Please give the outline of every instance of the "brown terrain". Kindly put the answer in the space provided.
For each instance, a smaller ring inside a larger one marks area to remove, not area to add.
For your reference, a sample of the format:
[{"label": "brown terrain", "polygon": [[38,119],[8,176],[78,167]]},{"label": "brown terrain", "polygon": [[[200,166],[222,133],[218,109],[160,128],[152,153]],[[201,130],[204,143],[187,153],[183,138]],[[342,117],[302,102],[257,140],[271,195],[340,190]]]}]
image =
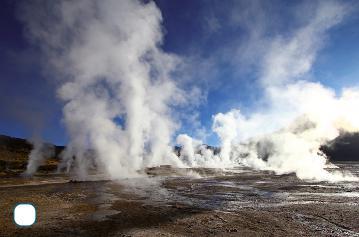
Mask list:
[{"label": "brown terrain", "polygon": [[[0,150],[1,177],[0,182],[0,236],[359,236],[359,189],[358,182],[346,182],[336,183],[300,181],[293,174],[283,175],[275,175],[271,172],[257,171],[242,167],[229,170],[213,169],[177,169],[166,166],[146,169],[147,177],[110,181],[100,174],[91,174],[86,182],[73,181],[70,174],[58,174],[54,172],[58,161],[58,155],[63,147],[56,147],[56,156],[48,160],[32,178],[24,178],[20,176],[26,167],[27,157],[32,147],[24,140],[1,137]],[[14,206],[20,202],[31,202],[37,207],[37,221],[32,227],[17,227],[12,220]],[[336,165],[355,174],[359,175],[359,162],[341,162]]]}]

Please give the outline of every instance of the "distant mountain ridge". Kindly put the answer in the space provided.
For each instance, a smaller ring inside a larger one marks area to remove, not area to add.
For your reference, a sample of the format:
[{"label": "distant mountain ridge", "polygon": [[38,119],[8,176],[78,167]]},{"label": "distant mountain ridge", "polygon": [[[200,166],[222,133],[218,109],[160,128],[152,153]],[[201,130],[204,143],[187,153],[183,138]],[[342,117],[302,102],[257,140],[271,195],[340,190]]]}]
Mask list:
[{"label": "distant mountain ridge", "polygon": [[[20,138],[16,138],[4,135],[0,135],[0,172],[25,171],[28,159],[28,158],[33,146],[27,140]],[[320,148],[327,156],[332,161],[359,161],[359,133],[355,133],[347,134],[349,133],[341,135],[332,141]],[[47,171],[55,170],[59,161],[59,155],[65,148],[65,146],[57,146],[49,143],[45,143],[54,147],[55,155],[46,161],[44,165],[40,166],[40,170]],[[220,148],[206,145],[206,146],[217,154],[220,152]],[[179,156],[181,151],[181,147],[175,146],[173,151]]]}]

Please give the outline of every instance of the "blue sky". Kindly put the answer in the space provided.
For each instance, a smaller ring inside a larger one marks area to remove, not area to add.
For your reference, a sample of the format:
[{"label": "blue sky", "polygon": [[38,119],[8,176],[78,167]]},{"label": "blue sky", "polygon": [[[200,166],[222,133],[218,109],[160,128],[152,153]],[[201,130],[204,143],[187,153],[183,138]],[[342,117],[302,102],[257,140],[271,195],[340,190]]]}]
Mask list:
[{"label": "blue sky", "polygon": [[0,28],[1,32],[0,49],[0,70],[1,74],[0,83],[0,92],[1,96],[0,101],[0,133],[18,137],[29,138],[35,134],[43,136],[47,140],[61,144],[65,143],[66,137],[61,121],[61,106],[55,97],[55,88],[50,82],[43,77],[42,70],[39,59],[38,52],[28,44],[23,32],[23,26],[16,18],[17,1],[3,1],[0,8],[1,14]]},{"label": "blue sky", "polygon": [[[259,58],[265,49],[260,48],[262,41],[278,36],[285,36],[307,22],[314,1],[279,1],[181,0],[156,0],[156,4],[162,12],[164,37],[162,47],[164,51],[177,54],[188,62],[185,78],[189,81],[186,86],[197,86],[202,89],[203,97],[200,104],[191,113],[197,113],[199,125],[207,129],[211,127],[213,115],[220,112],[226,112],[232,108],[240,108],[244,112],[252,110],[262,93],[257,84],[259,70],[258,66]],[[58,144],[65,144],[68,140],[62,120],[62,103],[56,97],[55,82],[44,75],[38,50],[29,44],[25,36],[23,24],[17,20],[17,6],[19,1],[1,1],[0,24],[0,134],[29,138],[35,134],[42,136],[45,140]],[[358,86],[359,67],[359,23],[358,4],[354,1],[342,1],[351,5],[352,10],[342,22],[330,29],[327,33],[321,49],[317,53],[313,66],[307,76],[339,91],[343,87]],[[193,133],[192,121],[184,121],[180,132]],[[212,134],[206,139],[209,144],[217,144],[217,138]]]}]

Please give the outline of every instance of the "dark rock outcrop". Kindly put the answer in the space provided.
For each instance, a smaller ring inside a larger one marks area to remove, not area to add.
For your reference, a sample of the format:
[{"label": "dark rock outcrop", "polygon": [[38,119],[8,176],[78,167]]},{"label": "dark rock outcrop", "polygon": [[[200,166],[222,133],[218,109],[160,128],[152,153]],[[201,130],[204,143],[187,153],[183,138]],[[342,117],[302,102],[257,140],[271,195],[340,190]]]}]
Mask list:
[{"label": "dark rock outcrop", "polygon": [[327,156],[331,161],[359,161],[359,133],[344,133],[332,141],[331,141],[327,144],[322,146],[321,149]]}]

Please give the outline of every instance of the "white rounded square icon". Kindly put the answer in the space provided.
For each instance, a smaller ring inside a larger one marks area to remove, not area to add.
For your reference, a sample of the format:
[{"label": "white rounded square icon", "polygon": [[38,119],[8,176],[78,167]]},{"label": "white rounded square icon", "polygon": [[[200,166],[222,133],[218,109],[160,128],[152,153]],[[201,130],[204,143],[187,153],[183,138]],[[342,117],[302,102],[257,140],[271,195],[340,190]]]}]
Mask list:
[{"label": "white rounded square icon", "polygon": [[30,226],[34,224],[36,220],[36,211],[35,207],[31,204],[27,203],[20,203],[22,204],[17,204],[14,210],[14,217],[13,215],[14,221],[15,223],[20,226]]}]

